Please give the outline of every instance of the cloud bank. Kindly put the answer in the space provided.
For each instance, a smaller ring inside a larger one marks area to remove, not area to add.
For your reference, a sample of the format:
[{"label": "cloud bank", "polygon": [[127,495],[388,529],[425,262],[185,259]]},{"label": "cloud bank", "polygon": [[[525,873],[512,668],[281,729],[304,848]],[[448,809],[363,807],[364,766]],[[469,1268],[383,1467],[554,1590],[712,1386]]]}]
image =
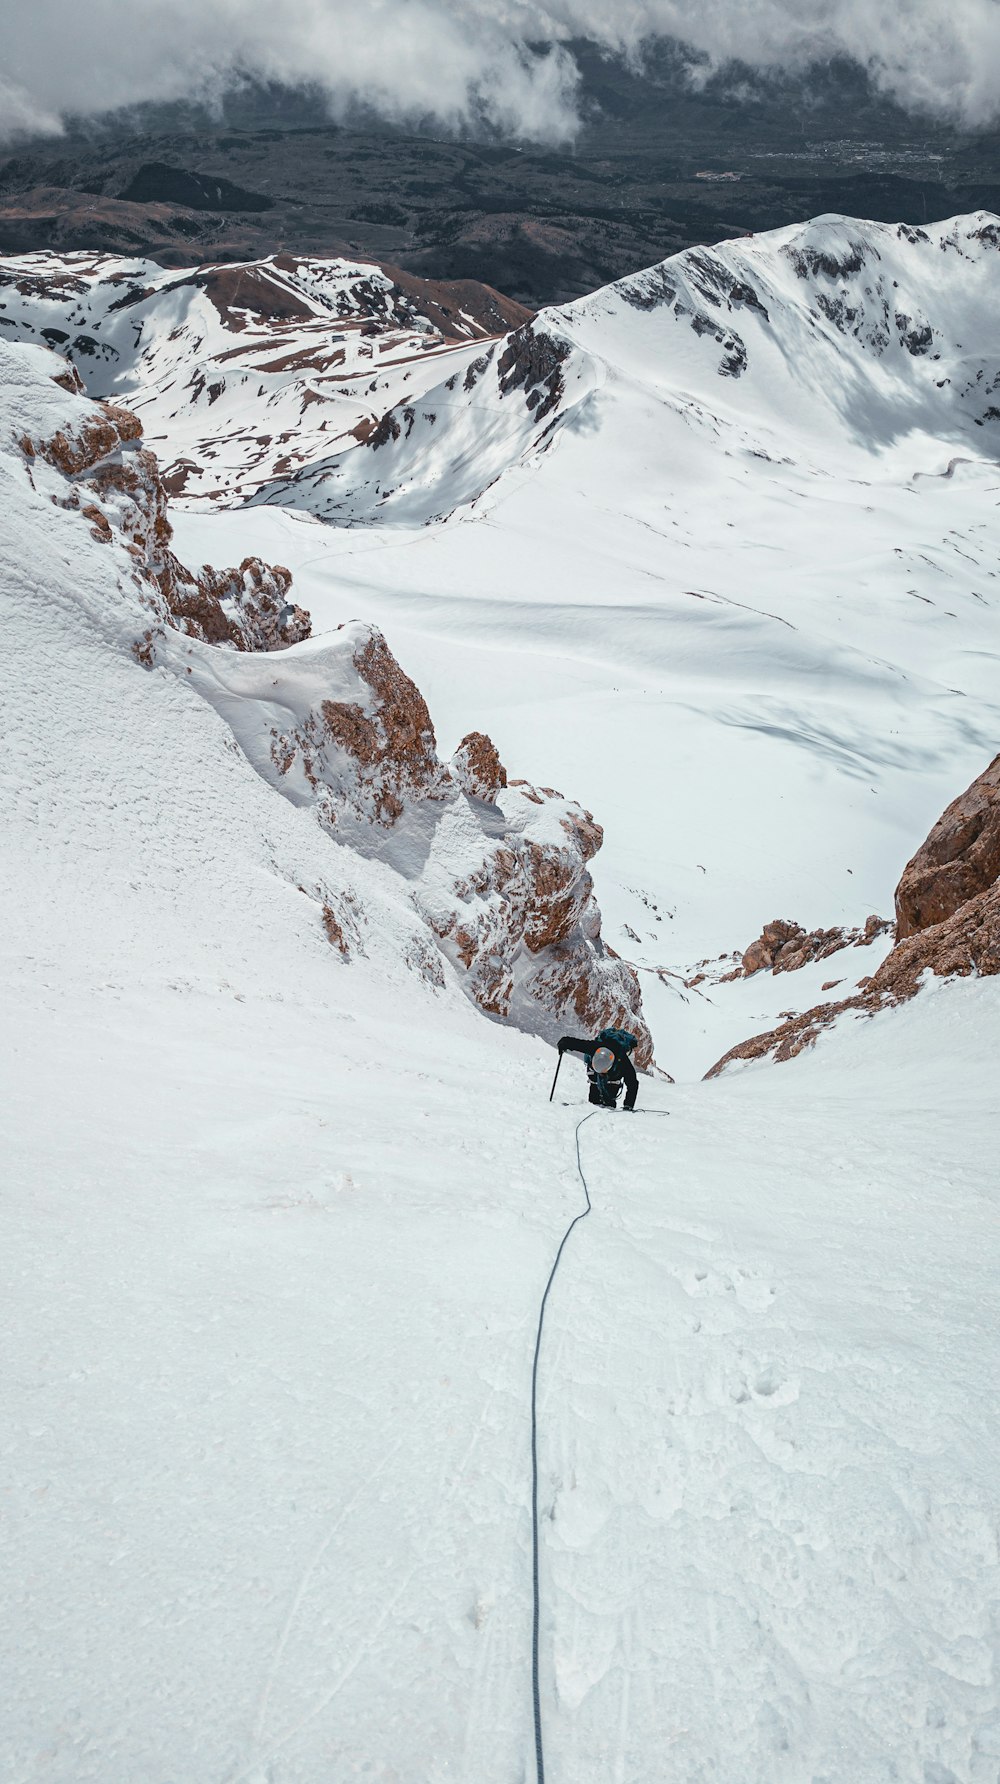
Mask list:
[{"label": "cloud bank", "polygon": [[689,46],[705,73],[737,59],[758,70],[801,72],[816,62],[846,56],[866,67],[877,86],[904,106],[978,126],[1000,117],[1000,0],[296,0],[295,8],[268,0],[145,0],[35,0],[7,18],[0,84],[0,136],[57,131],[68,114],[98,115],[144,101],[187,99],[212,101],[246,76],[287,84],[319,86],[335,118],[360,102],[397,121],[432,120],[445,131],[485,122],[505,135],[552,142],[569,141],[578,129],[578,75],[568,42],[586,36],[612,51],[637,55],[648,40],[669,36]]}]

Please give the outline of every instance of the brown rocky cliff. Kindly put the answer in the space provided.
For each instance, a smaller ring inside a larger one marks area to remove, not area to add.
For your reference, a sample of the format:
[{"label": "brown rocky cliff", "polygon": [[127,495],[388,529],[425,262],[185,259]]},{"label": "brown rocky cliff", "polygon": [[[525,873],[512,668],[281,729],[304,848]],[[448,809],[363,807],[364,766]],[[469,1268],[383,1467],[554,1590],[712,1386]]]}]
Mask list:
[{"label": "brown rocky cliff", "polygon": [[726,974],[724,978],[749,977],[764,969],[776,974],[797,970],[813,961],[825,958],[848,946],[865,946],[892,928],[891,923],[872,914],[863,926],[846,930],[839,926],[807,932],[801,924],[782,919],[775,919],[765,925],[761,935],[743,953],[740,966]]},{"label": "brown rocky cliff", "polygon": [[[248,557],[237,570],[190,572],[173,553],[166,497],[155,456],[143,446],[136,417],[64,390],[69,419],[46,438],[21,440],[26,472],[45,481],[53,500],[78,516],[100,547],[112,546],[126,624],[145,610],[151,625],[133,647],[141,663],[171,666],[211,701],[225,690],[223,707],[246,753],[260,773],[299,804],[312,802],[319,820],[339,842],[381,860],[399,876],[400,892],[425,923],[429,943],[417,969],[435,985],[444,984],[444,961],[450,962],[468,996],[488,1015],[554,1041],[566,1028],[594,1031],[605,1025],[625,1026],[638,1035],[637,1063],[650,1064],[652,1051],[636,973],[605,946],[588,864],[603,838],[591,814],[553,790],[510,781],[491,738],[477,731],[464,737],[450,763],[440,761],[428,705],[377,629],[354,621],[332,634],[302,674],[297,660],[254,662],[255,653],[288,641],[289,609],[299,637],[308,632],[308,617],[290,606],[290,573]],[[323,927],[340,958],[348,960],[358,944],[344,910],[325,901]],[[172,634],[245,653],[238,668],[220,672],[213,651],[191,650]],[[279,730],[274,713],[290,715]]]},{"label": "brown rocky cliff", "polygon": [[489,737],[482,733],[474,732],[463,738],[451,760],[451,773],[466,796],[492,803],[501,789],[508,785],[507,775],[495,747]]},{"label": "brown rocky cliff", "polygon": [[352,690],[350,697],[329,697],[286,730],[271,733],[270,752],[278,783],[294,797],[311,797],[321,823],[341,842],[378,856],[407,875],[414,904],[473,1002],[494,1018],[554,1040],[567,1029],[626,1026],[638,1035],[637,1063],[650,1064],[652,1051],[636,973],[601,942],[601,921],[587,864],[601,844],[603,833],[591,814],[558,793],[509,778],[491,738],[477,731],[464,737],[449,763],[440,762],[427,703],[374,627],[353,623],[331,639],[331,672]]},{"label": "brown rocky cliff", "polygon": [[818,1034],[843,1013],[869,1016],[914,997],[927,970],[939,977],[991,976],[1000,974],[1000,756],[950,805],[905,868],[896,892],[897,944],[871,979],[853,997],[813,1008],[729,1050],[705,1075],[713,1078],[735,1061],[772,1057],[777,1063],[792,1058],[814,1042]]},{"label": "brown rocky cliff", "polygon": [[900,940],[952,916],[965,902],[992,886],[1000,876],[1000,754],[963,794],[950,804],[905,869],[896,892],[897,936]]},{"label": "brown rocky cliff", "polygon": [[371,626],[341,627],[337,647],[356,698],[327,697],[286,730],[271,730],[270,757],[282,781],[291,786],[300,775],[315,798],[320,819],[339,839],[380,853],[379,832],[392,832],[406,812],[443,795],[448,778],[437,757],[435,736],[428,708],[418,688],[401,668],[380,632]]},{"label": "brown rocky cliff", "polygon": [[[217,571],[206,565],[197,575],[184,566],[171,549],[173,530],[167,513],[167,497],[155,454],[142,444],[142,424],[133,413],[114,404],[80,398],[72,376],[60,371],[53,378],[74,400],[74,417],[48,438],[21,438],[20,445],[26,460],[42,459],[66,480],[56,499],[62,507],[78,511],[98,542],[121,545],[128,554],[146,606],[158,621],[208,643],[229,645],[240,651],[267,651],[281,648],[310,636],[310,615],[290,601],[291,573],[249,557],[236,569]],[[152,627],[136,645],[141,661],[151,661]]]}]

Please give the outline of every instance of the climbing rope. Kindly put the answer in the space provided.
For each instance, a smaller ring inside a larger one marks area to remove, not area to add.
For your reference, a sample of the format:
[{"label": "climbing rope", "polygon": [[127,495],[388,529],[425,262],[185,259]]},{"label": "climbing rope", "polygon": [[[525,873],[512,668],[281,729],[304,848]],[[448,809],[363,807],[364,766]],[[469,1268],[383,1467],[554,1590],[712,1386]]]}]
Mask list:
[{"label": "climbing rope", "polygon": [[600,1110],[593,1109],[578,1122],[575,1132],[576,1160],[578,1172],[586,1200],[586,1207],[573,1218],[562,1238],[541,1300],[532,1372],[531,1405],[532,1505],[533,1599],[532,1680],[537,1784],[544,1784],[544,1763],[539,1680],[539,1634],[540,1612],[537,1423],[537,1388],[539,1361],[546,1304],[566,1244],[575,1226],[591,1212],[591,1201],[580,1155],[580,1128]]},{"label": "climbing rope", "polygon": [[[580,1146],[580,1129],[592,1116],[601,1112],[601,1108],[593,1108],[576,1124],[575,1143],[577,1169],[587,1206],[571,1220],[562,1238],[541,1300],[533,1361],[531,1398],[532,1511],[533,1632],[532,1643],[532,1685],[537,1784],[544,1784],[544,1762],[539,1679],[539,1635],[540,1613],[538,1487],[537,1422],[537,1385],[540,1353],[546,1304],[564,1249],[575,1226],[592,1211],[589,1189],[582,1165]],[[670,1111],[643,1109],[639,1113],[667,1116]]]}]

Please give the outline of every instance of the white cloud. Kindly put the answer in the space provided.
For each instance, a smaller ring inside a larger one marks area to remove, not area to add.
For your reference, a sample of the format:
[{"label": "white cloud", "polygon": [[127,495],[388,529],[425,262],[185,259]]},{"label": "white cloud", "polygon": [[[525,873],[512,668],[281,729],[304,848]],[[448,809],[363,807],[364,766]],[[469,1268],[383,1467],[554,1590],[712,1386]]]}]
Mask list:
[{"label": "white cloud", "polygon": [[[1000,114],[1000,5],[997,0],[295,0],[294,7],[265,0],[101,0],[35,0],[19,7],[5,25],[4,74],[0,79],[0,134],[55,128],[66,113],[96,114],[145,100],[216,96],[244,74],[323,88],[334,117],[358,99],[397,119],[432,118],[449,129],[483,116],[505,133],[555,141],[571,138],[576,128],[576,69],[565,42],[575,36],[589,36],[610,49],[635,52],[652,36],[678,37],[717,67],[736,57],[759,69],[803,69],[814,61],[845,54],[867,67],[878,85],[902,103],[982,125]],[[525,47],[541,42],[555,46],[542,57]]]}]

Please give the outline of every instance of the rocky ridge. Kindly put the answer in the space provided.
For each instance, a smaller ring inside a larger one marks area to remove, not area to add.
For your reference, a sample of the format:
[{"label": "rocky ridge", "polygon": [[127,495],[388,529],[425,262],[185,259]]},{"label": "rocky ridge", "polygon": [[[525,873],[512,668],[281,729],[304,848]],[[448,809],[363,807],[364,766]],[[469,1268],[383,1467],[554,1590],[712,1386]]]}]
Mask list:
[{"label": "rocky ridge", "polygon": [[764,969],[775,974],[798,970],[816,960],[826,958],[849,946],[864,947],[892,929],[892,923],[872,913],[863,925],[850,929],[839,926],[807,932],[803,925],[783,919],[775,919],[765,925],[761,934],[743,953],[739,965],[722,976],[723,981],[741,977],[750,977]]},{"label": "rocky ridge", "polygon": [[896,891],[896,934],[900,940],[948,920],[977,896],[988,891],[1000,877],[1000,756],[949,806],[908,865]]},{"label": "rocky ridge", "polygon": [[[129,575],[139,600],[157,625],[167,625],[209,644],[228,644],[241,651],[273,651],[304,640],[311,634],[310,615],[289,600],[291,572],[249,556],[236,568],[217,570],[207,564],[195,575],[173,554],[166,496],[155,455],[143,445],[141,423],[134,414],[111,403],[88,404],[48,438],[22,434],[18,443],[30,476],[38,459],[52,468],[63,480],[51,497],[61,507],[78,511],[98,543],[122,547],[130,560]],[[71,369],[53,380],[73,395],[83,395],[78,375]],[[135,645],[140,658],[149,654],[151,627]]]},{"label": "rocky ridge", "polygon": [[[38,494],[78,517],[95,545],[108,549],[120,596],[113,628],[115,642],[129,644],[140,664],[182,675],[220,711],[254,768],[297,805],[308,805],[335,842],[383,864],[423,924],[428,943],[413,950],[409,965],[433,984],[442,985],[448,969],[485,1014],[554,1039],[566,1026],[626,1025],[639,1035],[638,1063],[652,1062],[636,974],[604,942],[588,864],[602,843],[602,831],[589,812],[552,790],[509,778],[490,739],[480,732],[466,735],[450,761],[440,760],[428,707],[376,627],[347,623],[303,658],[273,652],[309,636],[309,616],[289,600],[290,574],[251,557],[236,570],[188,570],[171,551],[171,530],[156,456],[142,443],[141,423],[128,410],[82,397],[77,376],[52,355],[28,348],[37,363],[41,400],[34,405],[35,427],[14,433],[21,463]],[[343,960],[364,949],[365,911],[350,891],[323,899],[324,932]]]},{"label": "rocky ridge", "polygon": [[[306,465],[290,467],[252,492],[252,502],[303,508],[327,520],[370,525],[392,520],[423,526],[476,502],[503,474],[547,449],[562,428],[582,419],[581,406],[616,370],[645,374],[651,354],[664,372],[660,396],[711,430],[723,409],[738,423],[742,447],[766,463],[778,448],[828,457],[834,433],[849,453],[873,430],[892,439],[914,431],[917,417],[977,453],[1000,425],[1000,378],[989,348],[988,293],[1000,236],[998,219],[981,212],[922,231],[830,216],[788,231],[685,251],[561,309],[546,309],[446,378],[426,387],[419,402],[402,396],[376,420]],[[800,442],[789,436],[789,409],[806,426]],[[805,403],[799,380],[803,366],[816,367]],[[969,338],[984,341],[984,352],[967,352]]]},{"label": "rocky ridge", "polygon": [[408,393],[372,424],[366,420],[331,452],[257,487],[248,504],[302,507],[331,522],[372,525],[391,521],[422,525],[441,520],[478,499],[510,466],[545,450],[559,428],[593,389],[598,374],[590,357],[577,352],[554,320],[535,318],[463,361],[415,401]]},{"label": "rocky ridge", "polygon": [[[510,779],[490,738],[479,732],[464,737],[450,762],[439,759],[431,717],[420,691],[401,668],[378,629],[356,621],[341,627],[323,654],[331,694],[301,711],[292,725],[270,728],[268,778],[295,803],[309,803],[332,838],[385,863],[409,882],[410,895],[443,957],[483,1012],[554,1040],[566,1026],[626,1025],[639,1036],[638,1062],[650,1065],[653,1047],[642,1015],[638,976],[602,941],[600,916],[588,867],[604,836],[590,813],[554,790]],[[420,970],[439,983],[440,961],[425,958]]]},{"label": "rocky ridge", "polygon": [[1000,974],[1000,754],[966,790],[949,805],[904,870],[896,892],[896,946],[855,996],[815,1007],[731,1048],[705,1075],[713,1078],[734,1062],[770,1057],[779,1062],[792,1058],[814,1042],[819,1033],[847,1011],[866,1017],[914,997],[928,971],[940,978]]}]

